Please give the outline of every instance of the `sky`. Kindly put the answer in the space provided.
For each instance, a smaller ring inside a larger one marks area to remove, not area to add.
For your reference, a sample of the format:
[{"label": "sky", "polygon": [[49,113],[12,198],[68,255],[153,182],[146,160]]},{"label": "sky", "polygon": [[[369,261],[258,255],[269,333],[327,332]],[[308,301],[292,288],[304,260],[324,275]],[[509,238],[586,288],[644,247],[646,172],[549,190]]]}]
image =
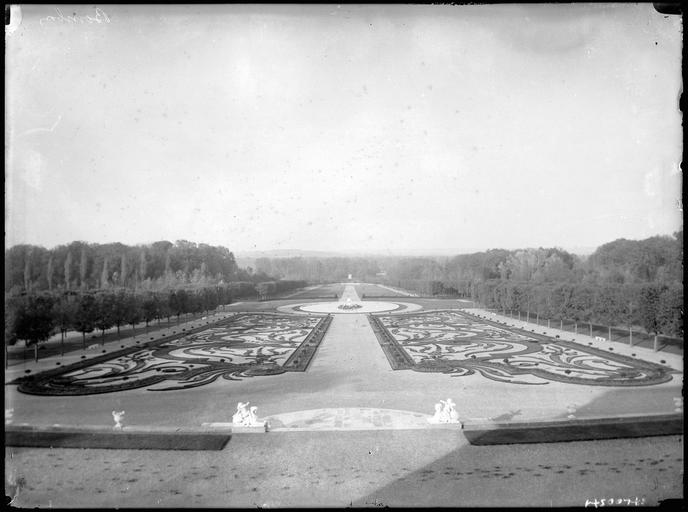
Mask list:
[{"label": "sky", "polygon": [[227,247],[235,252],[293,249],[391,254],[535,247],[592,248],[619,238],[640,239],[682,230],[681,175],[681,17],[661,15],[649,3],[438,6],[121,5],[21,6],[21,22],[6,34],[5,247],[27,242],[49,248],[76,240],[138,244],[181,239]]}]

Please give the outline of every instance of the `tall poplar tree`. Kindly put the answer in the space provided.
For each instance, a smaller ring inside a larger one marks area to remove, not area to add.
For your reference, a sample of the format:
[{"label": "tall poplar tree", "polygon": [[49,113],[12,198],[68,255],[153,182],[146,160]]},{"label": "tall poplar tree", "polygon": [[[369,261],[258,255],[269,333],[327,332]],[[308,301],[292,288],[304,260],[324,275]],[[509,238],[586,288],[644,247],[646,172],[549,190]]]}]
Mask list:
[{"label": "tall poplar tree", "polygon": [[24,272],[24,289],[28,292],[30,292],[31,280],[31,261],[32,251],[29,249],[26,253],[25,257]]},{"label": "tall poplar tree", "polygon": [[108,258],[107,255],[104,259],[103,267],[101,275],[101,288],[105,289],[106,288],[108,287]]},{"label": "tall poplar tree", "polygon": [[84,246],[81,251],[80,266],[80,286],[82,290],[85,290],[87,286],[87,262],[88,264],[86,249]]},{"label": "tall poplar tree", "polygon": [[127,271],[127,262],[126,255],[124,252],[121,257],[121,263],[120,284],[124,287],[126,283]]},{"label": "tall poplar tree", "polygon": [[48,260],[47,267],[46,275],[48,284],[48,288],[51,292],[52,291],[54,270],[53,257],[52,253],[51,253]]},{"label": "tall poplar tree", "polygon": [[71,275],[72,259],[72,255],[71,251],[68,251],[65,261],[64,266],[65,290],[69,290],[71,286]]}]

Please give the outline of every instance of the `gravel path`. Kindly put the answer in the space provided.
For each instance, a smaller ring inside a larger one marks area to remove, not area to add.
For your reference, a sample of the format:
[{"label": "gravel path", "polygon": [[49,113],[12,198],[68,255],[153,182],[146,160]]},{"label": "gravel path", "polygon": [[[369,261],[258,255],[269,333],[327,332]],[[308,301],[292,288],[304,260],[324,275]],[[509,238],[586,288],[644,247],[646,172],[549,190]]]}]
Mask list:
[{"label": "gravel path", "polygon": [[207,507],[390,506],[584,506],[586,499],[637,498],[645,505],[655,505],[662,499],[682,497],[683,436],[638,439],[482,447],[467,445],[455,431],[398,430],[392,431],[326,432],[300,432],[235,435],[223,451],[205,452],[52,449],[6,449],[6,493],[15,497],[13,504],[20,507]]}]

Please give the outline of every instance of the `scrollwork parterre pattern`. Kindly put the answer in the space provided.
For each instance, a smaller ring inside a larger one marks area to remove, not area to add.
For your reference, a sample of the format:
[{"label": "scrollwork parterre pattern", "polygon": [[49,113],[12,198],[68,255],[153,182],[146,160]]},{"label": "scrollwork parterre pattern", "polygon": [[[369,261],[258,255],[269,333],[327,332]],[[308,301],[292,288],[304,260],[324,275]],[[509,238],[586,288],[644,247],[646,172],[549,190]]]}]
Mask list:
[{"label": "scrollwork parterre pattern", "polygon": [[396,369],[411,369],[424,372],[441,372],[457,376],[480,375],[499,382],[537,385],[555,381],[576,384],[611,386],[637,386],[657,384],[671,380],[674,370],[665,366],[603,351],[577,343],[553,338],[504,325],[453,310],[441,310],[403,315],[370,315],[369,320],[392,367]]}]

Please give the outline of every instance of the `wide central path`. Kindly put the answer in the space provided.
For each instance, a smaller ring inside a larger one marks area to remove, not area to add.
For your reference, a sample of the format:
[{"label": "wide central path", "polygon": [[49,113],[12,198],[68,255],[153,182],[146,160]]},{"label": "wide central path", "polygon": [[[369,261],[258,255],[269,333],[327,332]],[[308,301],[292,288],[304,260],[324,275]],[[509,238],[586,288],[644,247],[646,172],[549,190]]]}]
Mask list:
[{"label": "wide central path", "polygon": [[361,300],[354,286],[348,283],[345,287],[341,297],[340,298],[340,302],[346,302],[348,298],[353,302],[360,302]]},{"label": "wide central path", "polygon": [[335,372],[357,380],[374,379],[380,374],[392,371],[390,366],[371,328],[366,315],[355,315],[333,315],[331,324],[319,350],[309,369],[309,373],[315,376],[321,373],[329,375]]},{"label": "wide central path", "polygon": [[[320,430],[398,428],[428,428],[427,415],[384,408],[384,392],[376,404],[361,400],[361,393],[378,393],[378,386],[389,387],[383,382],[394,376],[392,370],[365,315],[361,314],[333,315],[332,322],[322,343],[303,380],[314,383],[308,387],[319,387],[316,383],[327,382],[327,394],[332,400],[332,407],[322,407],[273,416],[269,418],[273,428]],[[360,301],[360,299],[353,286],[347,285],[340,300]],[[360,404],[367,402],[369,407],[350,407],[342,404]]]}]

